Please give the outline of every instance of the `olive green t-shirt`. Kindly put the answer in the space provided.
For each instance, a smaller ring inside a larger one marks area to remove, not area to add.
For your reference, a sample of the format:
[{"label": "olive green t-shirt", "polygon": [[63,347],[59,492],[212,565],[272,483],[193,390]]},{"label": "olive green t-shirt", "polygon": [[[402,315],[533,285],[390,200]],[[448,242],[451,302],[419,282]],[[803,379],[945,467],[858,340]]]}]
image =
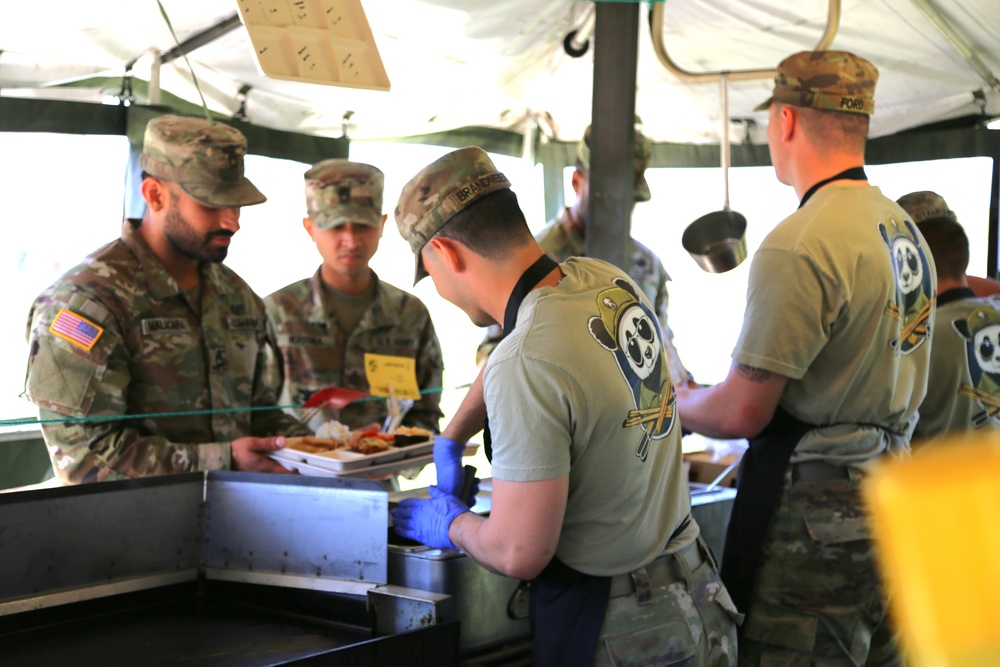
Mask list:
[{"label": "olive green t-shirt", "polygon": [[530,291],[518,311],[516,328],[493,350],[484,373],[484,389],[493,444],[492,474],[495,478],[518,483],[569,476],[568,499],[555,556],[580,572],[601,576],[622,574],[650,562],[666,548],[669,554],[691,543],[700,532],[694,521],[667,545],[669,538],[690,512],[690,494],[682,463],[681,438],[669,368],[654,310],[635,283],[612,265],[595,259],[573,258],[560,265],[566,275],[558,285]]},{"label": "olive green t-shirt", "polygon": [[930,374],[927,394],[920,408],[919,420],[914,433],[914,444],[921,440],[971,430],[979,432],[1000,430],[1000,297],[975,298],[971,296],[948,301],[937,308],[934,324]]},{"label": "olive green t-shirt", "polygon": [[797,446],[793,460],[822,458],[858,464],[888,450],[907,449],[918,407],[926,392],[930,349],[929,339],[936,288],[936,270],[919,232],[902,209],[873,186],[827,186],[818,191],[804,206],[784,220],[767,236],[752,260],[743,329],[732,357],[738,362],[789,377],[780,405],[795,417],[821,427],[808,433]]}]

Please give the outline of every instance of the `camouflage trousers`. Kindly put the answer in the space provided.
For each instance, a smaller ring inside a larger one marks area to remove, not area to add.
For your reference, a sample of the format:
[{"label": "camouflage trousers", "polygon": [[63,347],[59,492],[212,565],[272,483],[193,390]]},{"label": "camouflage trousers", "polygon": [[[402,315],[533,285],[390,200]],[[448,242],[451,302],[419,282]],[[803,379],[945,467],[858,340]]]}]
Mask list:
[{"label": "camouflage trousers", "polygon": [[747,617],[740,634],[739,666],[831,667],[884,666],[903,664],[897,650],[895,633],[887,619],[887,595],[880,581],[863,505],[859,493],[860,473],[851,470],[851,478],[816,481],[792,480],[793,472],[788,473],[762,547],[762,556]]},{"label": "camouflage trousers", "polygon": [[671,561],[668,568],[660,568],[648,578],[649,601],[640,605],[638,590],[610,599],[595,654],[594,667],[658,666],[682,665],[688,667],[732,667],[736,665],[736,625],[740,617],[719,576],[716,564],[708,548],[700,537],[697,542],[687,547],[701,563],[692,569],[692,558],[681,558],[674,555],[661,557]]}]

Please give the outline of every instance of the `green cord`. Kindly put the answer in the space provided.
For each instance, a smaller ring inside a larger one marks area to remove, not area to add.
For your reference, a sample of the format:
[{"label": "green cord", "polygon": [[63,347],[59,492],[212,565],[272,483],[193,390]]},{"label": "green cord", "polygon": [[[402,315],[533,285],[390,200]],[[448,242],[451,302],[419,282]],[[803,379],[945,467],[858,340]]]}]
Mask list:
[{"label": "green cord", "polygon": [[[36,419],[28,418],[8,420],[0,420],[0,427],[16,426],[51,423],[82,422],[96,422],[122,420],[131,420],[151,418],[164,418],[186,416],[240,412],[291,409],[303,409],[304,405],[299,404],[295,405],[271,406],[256,406],[172,412],[148,413],[78,417],[67,416],[53,419]],[[380,400],[386,398],[379,396],[369,396],[356,399],[352,403]],[[444,391],[443,387],[420,390],[419,394],[428,394]],[[465,384],[453,388],[460,389],[468,388],[471,384]]]},{"label": "green cord", "polygon": [[186,53],[180,49],[180,43],[172,26],[171,22],[161,1],[156,0],[161,14],[167,26],[191,73],[193,82],[199,95],[206,118],[210,126],[214,126],[215,122],[210,111],[207,106],[198,81]]}]

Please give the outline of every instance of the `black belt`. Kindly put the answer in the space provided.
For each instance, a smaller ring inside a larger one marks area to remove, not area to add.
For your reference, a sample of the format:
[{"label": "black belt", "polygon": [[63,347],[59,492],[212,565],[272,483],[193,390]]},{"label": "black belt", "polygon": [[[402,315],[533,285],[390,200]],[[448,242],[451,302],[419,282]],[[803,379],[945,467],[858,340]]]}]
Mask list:
[{"label": "black belt", "polygon": [[837,465],[821,461],[806,461],[798,463],[793,463],[790,467],[792,477],[792,481],[816,481],[845,480],[850,479],[850,469],[845,466]]},{"label": "black belt", "polygon": [[641,594],[643,587],[655,582],[661,582],[670,583],[685,580],[688,574],[701,566],[706,561],[696,540],[673,554],[662,554],[648,564],[629,573],[611,577],[610,598],[623,597],[637,592]]}]

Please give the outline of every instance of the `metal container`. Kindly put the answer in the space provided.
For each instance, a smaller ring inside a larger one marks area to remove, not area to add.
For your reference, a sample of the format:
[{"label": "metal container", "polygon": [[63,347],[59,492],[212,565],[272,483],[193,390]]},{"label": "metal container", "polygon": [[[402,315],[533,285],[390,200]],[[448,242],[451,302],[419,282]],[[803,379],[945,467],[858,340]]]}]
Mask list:
[{"label": "metal container", "polygon": [[728,209],[707,214],[692,222],[685,230],[682,236],[682,244],[702,269],[711,273],[722,273],[737,267],[747,256],[746,237],[746,219],[742,214]]},{"label": "metal container", "polygon": [[720,148],[720,154],[723,179],[724,201],[723,209],[703,216],[691,223],[685,230],[682,236],[682,244],[702,269],[711,273],[721,273],[732,269],[739,265],[747,256],[745,236],[746,230],[746,220],[744,216],[730,209],[728,175],[730,164],[729,122],[728,103],[728,74],[723,73],[720,78],[721,87],[722,125]]},{"label": "metal container", "polygon": [[425,546],[389,546],[389,578],[395,585],[450,595],[454,601],[454,618],[461,623],[460,652],[465,653],[483,650],[529,637],[528,596],[518,580],[490,572],[465,554],[451,550],[432,549]]}]

